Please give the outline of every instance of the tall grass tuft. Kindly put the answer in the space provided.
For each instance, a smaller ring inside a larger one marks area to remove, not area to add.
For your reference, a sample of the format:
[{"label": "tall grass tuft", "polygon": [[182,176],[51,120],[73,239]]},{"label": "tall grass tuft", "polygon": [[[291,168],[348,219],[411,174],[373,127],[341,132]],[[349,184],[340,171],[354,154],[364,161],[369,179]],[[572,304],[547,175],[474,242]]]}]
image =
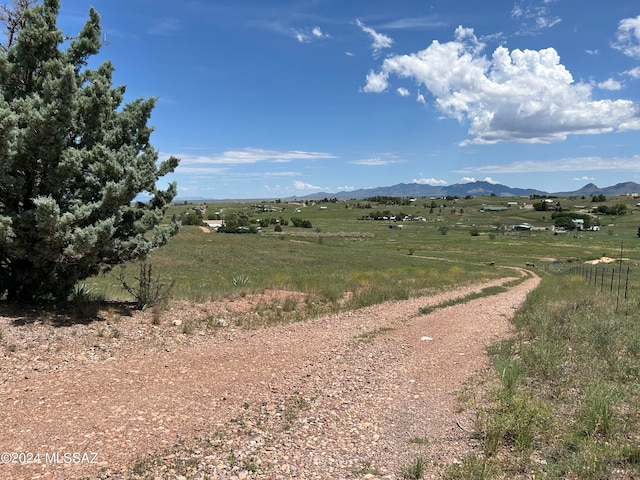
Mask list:
[{"label": "tall grass tuft", "polygon": [[94,319],[97,316],[104,301],[104,296],[96,292],[84,282],[74,287],[68,299],[71,308],[70,313],[72,319],[76,321],[85,321]]}]

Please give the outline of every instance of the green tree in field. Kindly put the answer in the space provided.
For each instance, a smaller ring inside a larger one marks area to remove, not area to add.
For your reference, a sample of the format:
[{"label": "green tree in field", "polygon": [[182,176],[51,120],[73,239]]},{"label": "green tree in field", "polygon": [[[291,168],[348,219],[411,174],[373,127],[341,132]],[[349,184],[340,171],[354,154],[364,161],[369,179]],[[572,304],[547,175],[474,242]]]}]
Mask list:
[{"label": "green tree in field", "polygon": [[576,224],[571,220],[573,219],[569,216],[560,216],[556,218],[555,219],[554,225],[559,228],[563,228],[567,230],[573,230],[576,228]]},{"label": "green tree in field", "polygon": [[[0,296],[12,301],[29,301],[47,298],[64,300],[77,282],[112,266],[133,259],[142,259],[177,232],[178,223],[160,226],[165,209],[177,193],[175,183],[163,191],[156,187],[157,181],[178,166],[176,157],[159,163],[158,154],[150,143],[151,128],[147,124],[156,99],[139,99],[123,105],[124,86],[112,87],[113,65],[107,60],[94,70],[87,67],[88,58],[100,51],[102,35],[99,14],[91,7],[87,23],[75,38],[65,38],[56,25],[60,4],[59,0],[45,0],[32,8],[32,1],[13,2],[17,10],[1,9],[0,22],[5,24],[7,36],[0,50]],[[135,202],[144,195],[146,202]]]}]

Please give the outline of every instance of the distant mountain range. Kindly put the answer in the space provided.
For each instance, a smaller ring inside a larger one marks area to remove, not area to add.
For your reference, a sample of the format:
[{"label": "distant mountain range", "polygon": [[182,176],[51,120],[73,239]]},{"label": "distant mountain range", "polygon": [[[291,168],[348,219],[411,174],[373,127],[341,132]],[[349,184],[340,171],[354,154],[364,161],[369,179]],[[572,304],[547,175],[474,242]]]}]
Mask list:
[{"label": "distant mountain range", "polygon": [[[594,184],[590,183],[575,191],[571,191],[550,193],[535,189],[512,188],[504,185],[480,181],[458,184],[446,186],[436,186],[414,183],[403,183],[386,187],[379,187],[334,193],[320,192],[302,196],[291,197],[287,199],[313,200],[337,198],[341,200],[369,198],[379,196],[385,196],[405,198],[434,198],[450,196],[464,197],[469,196],[487,196],[494,195],[500,197],[516,197],[536,195],[566,197],[591,197],[595,195],[616,196],[636,193],[640,194],[640,184],[633,182],[623,182],[612,186],[600,188]],[[192,201],[209,201],[214,200],[201,197],[177,197],[173,202]],[[256,198],[247,200],[263,201],[264,199]]]},{"label": "distant mountain range", "polygon": [[624,182],[608,187],[600,188],[591,182],[578,190],[572,191],[551,193],[533,189],[512,188],[501,184],[496,184],[483,181],[474,182],[444,186],[436,186],[414,183],[407,184],[403,183],[391,186],[332,193],[321,192],[295,198],[304,199],[322,199],[326,198],[349,199],[359,199],[380,196],[386,196],[406,198],[438,197],[453,196],[461,197],[472,196],[488,196],[493,195],[503,197],[514,197],[535,195],[548,196],[571,197],[589,197],[595,195],[615,196],[636,193],[640,193],[640,184],[633,182]]}]

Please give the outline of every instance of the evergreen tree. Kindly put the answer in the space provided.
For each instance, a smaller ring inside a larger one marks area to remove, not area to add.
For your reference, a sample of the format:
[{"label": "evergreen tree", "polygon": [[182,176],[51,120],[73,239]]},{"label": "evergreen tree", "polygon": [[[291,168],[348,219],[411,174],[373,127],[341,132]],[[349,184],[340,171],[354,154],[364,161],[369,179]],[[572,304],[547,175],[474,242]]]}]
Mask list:
[{"label": "evergreen tree", "polygon": [[[155,186],[159,179],[176,168],[178,161],[175,157],[158,163],[158,153],[150,144],[151,127],[146,126],[156,99],[139,99],[123,105],[125,86],[112,87],[113,66],[108,60],[95,69],[87,68],[88,57],[98,53],[101,46],[100,16],[92,7],[89,12],[89,19],[77,37],[66,39],[56,25],[60,4],[59,0],[43,0],[42,4],[27,8],[16,39],[4,43],[6,51],[0,50],[0,296],[12,301],[27,301],[49,298],[64,300],[77,282],[125,261],[144,258],[155,248],[164,244],[177,232],[179,224],[159,225],[166,208],[177,192],[174,182],[164,191]],[[144,193],[147,202],[134,202]]]}]

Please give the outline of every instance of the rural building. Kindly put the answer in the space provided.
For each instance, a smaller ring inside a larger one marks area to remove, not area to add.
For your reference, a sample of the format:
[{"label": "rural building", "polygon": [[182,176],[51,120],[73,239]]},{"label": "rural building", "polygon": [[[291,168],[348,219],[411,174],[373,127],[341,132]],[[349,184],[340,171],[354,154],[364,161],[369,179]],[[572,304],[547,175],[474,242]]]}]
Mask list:
[{"label": "rural building", "polygon": [[508,207],[502,206],[490,206],[486,205],[482,207],[481,211],[488,212],[493,212],[504,211],[508,209]]},{"label": "rural building", "polygon": [[526,223],[521,223],[523,224],[516,225],[512,225],[511,228],[512,231],[531,231],[533,228],[530,224]]},{"label": "rural building", "polygon": [[576,225],[576,229],[578,230],[582,230],[584,227],[584,219],[572,219],[572,222]]},{"label": "rural building", "polygon": [[217,231],[218,229],[224,225],[224,224],[222,220],[206,220],[205,222],[208,226],[210,228]]}]

